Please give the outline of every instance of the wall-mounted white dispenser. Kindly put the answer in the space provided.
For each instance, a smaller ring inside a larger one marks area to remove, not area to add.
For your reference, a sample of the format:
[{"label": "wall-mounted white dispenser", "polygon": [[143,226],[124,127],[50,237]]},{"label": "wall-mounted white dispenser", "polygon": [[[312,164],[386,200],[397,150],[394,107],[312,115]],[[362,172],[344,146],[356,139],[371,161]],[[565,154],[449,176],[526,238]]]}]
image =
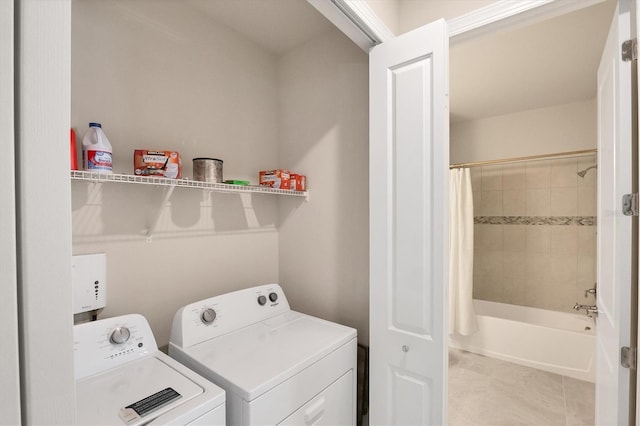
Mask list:
[{"label": "wall-mounted white dispenser", "polygon": [[106,253],[97,253],[99,254],[78,255],[72,256],[72,276],[73,298],[73,313],[76,314],[100,309],[106,307],[106,286],[107,282],[106,275]]}]

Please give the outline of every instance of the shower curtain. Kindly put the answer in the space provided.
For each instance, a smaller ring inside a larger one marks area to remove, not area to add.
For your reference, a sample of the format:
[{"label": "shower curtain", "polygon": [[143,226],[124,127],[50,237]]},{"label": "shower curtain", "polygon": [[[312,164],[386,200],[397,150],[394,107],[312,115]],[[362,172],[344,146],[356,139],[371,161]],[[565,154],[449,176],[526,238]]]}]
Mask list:
[{"label": "shower curtain", "polygon": [[450,169],[450,229],[449,238],[450,242],[449,253],[449,334],[456,333],[463,335],[472,335],[477,329],[477,322],[472,302],[473,298],[473,256],[474,240],[473,217],[473,198],[469,168]]}]

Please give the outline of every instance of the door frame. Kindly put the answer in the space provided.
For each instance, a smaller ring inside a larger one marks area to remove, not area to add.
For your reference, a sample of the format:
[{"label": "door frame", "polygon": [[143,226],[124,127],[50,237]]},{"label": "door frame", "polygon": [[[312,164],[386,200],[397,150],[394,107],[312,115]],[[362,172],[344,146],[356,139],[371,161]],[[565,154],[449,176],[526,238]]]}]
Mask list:
[{"label": "door frame", "polygon": [[76,423],[71,272],[71,194],[69,168],[71,37],[71,0],[22,0],[15,3],[15,156],[15,192],[18,320],[22,424],[72,424]]},{"label": "door frame", "polygon": [[[492,4],[475,10],[467,14],[447,20],[448,33],[451,44],[483,34],[489,34],[496,31],[531,24],[605,2],[607,0],[583,0],[579,2],[572,0],[523,0],[516,2],[509,0],[497,0]],[[359,0],[306,0],[314,7],[357,45],[367,52],[374,46],[396,36],[375,13],[366,2]]]},{"label": "door frame", "polygon": [[[640,69],[637,58],[631,62],[631,86],[632,120],[636,121],[632,128],[631,134],[632,142],[632,151],[636,164],[633,170],[636,174],[632,182],[632,193],[638,193],[640,186],[640,150],[638,146],[639,142],[640,110]],[[636,365],[638,361],[637,350],[640,339],[640,250],[639,244],[640,236],[640,227],[637,217],[634,217],[632,226],[633,238],[632,246],[635,251],[632,261],[636,261],[636,267],[632,269],[632,280],[637,284],[631,288],[631,299],[635,301],[635,309],[631,311],[633,319],[631,326],[631,347],[636,348]],[[631,372],[630,392],[635,406],[635,424],[640,426],[640,381],[636,366]],[[630,0],[630,38],[637,41],[640,36],[640,8],[638,0]]]},{"label": "door frame", "polygon": [[498,31],[531,24],[586,8],[607,1],[605,0],[582,0],[578,2],[571,0],[524,0],[517,2],[506,0],[500,0],[489,5],[448,21],[450,43],[455,43],[482,35],[490,34]]},{"label": "door frame", "polygon": [[7,141],[3,146],[4,156],[3,164],[0,168],[0,180],[2,187],[0,194],[0,254],[0,309],[3,319],[0,325],[0,336],[3,343],[0,347],[0,382],[3,386],[0,390],[0,413],[2,413],[2,422],[8,424],[21,424],[19,368],[17,276],[16,231],[14,144],[15,139],[14,86],[14,2],[0,2],[0,74],[0,140]]}]

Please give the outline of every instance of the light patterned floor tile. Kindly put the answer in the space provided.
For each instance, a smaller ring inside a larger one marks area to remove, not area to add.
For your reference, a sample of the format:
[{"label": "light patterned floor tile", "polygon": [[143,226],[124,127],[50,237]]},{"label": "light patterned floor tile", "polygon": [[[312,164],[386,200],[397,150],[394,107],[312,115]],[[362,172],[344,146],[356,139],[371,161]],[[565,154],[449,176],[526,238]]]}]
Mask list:
[{"label": "light patterned floor tile", "polygon": [[593,384],[527,367],[451,348],[449,355],[449,426],[500,426],[523,425],[521,426],[556,425],[561,426],[594,425],[595,390]]}]

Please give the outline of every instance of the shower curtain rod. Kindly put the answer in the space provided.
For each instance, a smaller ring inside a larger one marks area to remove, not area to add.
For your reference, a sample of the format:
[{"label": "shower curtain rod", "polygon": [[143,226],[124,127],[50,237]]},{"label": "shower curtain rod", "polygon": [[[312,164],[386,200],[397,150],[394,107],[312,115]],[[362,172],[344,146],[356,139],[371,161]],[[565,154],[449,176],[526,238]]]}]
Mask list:
[{"label": "shower curtain rod", "polygon": [[540,160],[561,157],[579,156],[597,153],[597,149],[593,149],[581,150],[564,152],[549,154],[543,154],[519,157],[472,162],[453,164],[448,167],[451,169],[455,168],[474,167],[499,164],[535,160]]}]

